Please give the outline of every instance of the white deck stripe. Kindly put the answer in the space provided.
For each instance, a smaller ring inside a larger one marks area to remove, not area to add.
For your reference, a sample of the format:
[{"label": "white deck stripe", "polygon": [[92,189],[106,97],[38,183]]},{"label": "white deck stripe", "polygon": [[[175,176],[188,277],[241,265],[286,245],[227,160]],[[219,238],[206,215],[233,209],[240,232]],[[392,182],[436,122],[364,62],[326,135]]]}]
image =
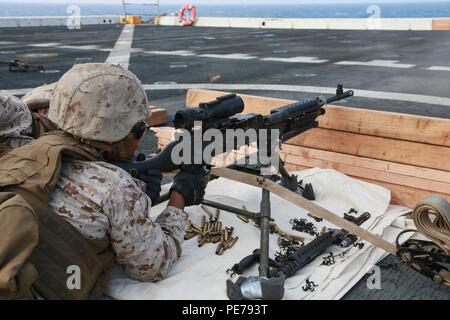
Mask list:
[{"label": "white deck stripe", "polygon": [[41,48],[56,47],[61,45],[60,43],[52,42],[50,43],[42,43],[30,44],[30,46]]},{"label": "white deck stripe", "polygon": [[367,66],[380,67],[397,68],[401,68],[405,69],[414,67],[416,65],[410,64],[400,64],[399,65],[398,60],[374,60],[366,62],[356,61],[341,61],[334,64],[339,65],[354,65]]},{"label": "white deck stripe", "polygon": [[172,51],[143,51],[148,54],[163,55],[167,55],[184,56],[193,56],[197,55],[192,51],[184,50],[176,50]]},{"label": "white deck stripe", "polygon": [[330,60],[321,60],[316,57],[297,56],[299,57],[283,58],[270,57],[261,59],[259,60],[266,61],[284,62],[291,63],[305,63],[310,64],[308,63],[314,64],[318,64],[327,62]]},{"label": "white deck stripe", "polygon": [[26,88],[22,89],[18,89],[2,90],[0,88],[0,92],[5,92],[5,93],[17,96],[25,95],[27,93],[33,89],[31,88]]},{"label": "white deck stripe", "polygon": [[116,64],[120,64],[123,68],[128,69],[129,65],[131,50],[133,39],[134,29],[134,25],[128,24],[124,26],[124,27],[113,49],[110,53],[105,63]]},{"label": "white deck stripe", "polygon": [[247,60],[254,59],[258,58],[256,56],[252,56],[248,54],[232,53],[234,54],[203,54],[198,56],[200,57],[213,58],[222,59],[241,60]]},{"label": "white deck stripe", "polygon": [[102,49],[100,45],[64,45],[60,43],[41,43],[37,44],[30,44],[30,46],[40,48],[54,48],[58,49],[79,50],[85,50],[89,51],[93,50],[109,52],[113,50],[109,48],[103,48]]},{"label": "white deck stripe", "polygon": [[433,66],[428,68],[425,70],[440,71],[450,71],[450,67],[440,66]]},{"label": "white deck stripe", "polygon": [[[337,88],[331,87],[303,86],[295,85],[260,84],[216,84],[206,83],[204,84],[177,84],[145,85],[144,86],[146,90],[174,90],[193,89],[226,90],[246,90],[269,91],[305,92],[324,94],[334,94]],[[354,89],[356,97],[360,97],[387,100],[394,100],[436,105],[450,106],[450,98],[444,97],[414,94],[391,92]]]},{"label": "white deck stripe", "polygon": [[[187,50],[162,51],[156,51],[152,50],[154,51],[146,51],[144,52],[148,54],[163,55],[186,56],[194,56],[206,58],[228,59],[239,60],[243,60],[256,59],[257,57],[246,54],[237,53],[227,54],[205,54],[197,55],[195,52]],[[197,48],[200,49],[200,47]]]},{"label": "white deck stripe", "polygon": [[[271,91],[302,92],[324,94],[334,94],[336,89],[337,88],[331,87],[303,86],[295,85],[260,84],[222,84],[201,83],[197,84],[148,84],[144,85],[145,90],[175,90],[196,89],[221,90],[225,91],[240,90]],[[403,101],[433,105],[450,106],[450,98],[444,97],[424,95],[392,92],[353,89],[355,92],[355,97],[360,97],[376,99]],[[23,95],[33,89],[28,88],[26,89],[21,89],[3,90],[4,92],[15,95]]]}]

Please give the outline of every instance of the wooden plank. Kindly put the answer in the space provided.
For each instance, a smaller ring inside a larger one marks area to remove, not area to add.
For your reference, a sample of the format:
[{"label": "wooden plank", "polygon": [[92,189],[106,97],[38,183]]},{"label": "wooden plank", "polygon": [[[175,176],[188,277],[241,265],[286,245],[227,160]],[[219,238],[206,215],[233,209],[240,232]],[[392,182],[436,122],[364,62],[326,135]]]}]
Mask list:
[{"label": "wooden plank", "polygon": [[335,162],[327,160],[301,157],[297,155],[293,155],[288,153],[284,153],[281,158],[286,162],[303,166],[311,167],[328,168],[338,171],[351,176],[370,179],[378,181],[392,183],[409,187],[443,193],[450,193],[450,184],[448,183],[429,180],[408,176],[359,167],[348,164]]},{"label": "wooden plank", "polygon": [[432,30],[450,30],[450,19],[433,19],[432,22]]},{"label": "wooden plank", "polygon": [[[433,195],[437,195],[442,197],[450,202],[450,194],[438,193],[435,192],[408,187],[386,182],[379,181],[365,178],[358,177],[350,175],[353,178],[375,184],[386,188],[391,191],[391,204],[399,205],[404,206],[409,208],[413,208],[421,201],[427,197]],[[305,170],[311,167],[300,166],[294,164],[286,163],[285,166],[288,171],[300,171]]]},{"label": "wooden plank", "polygon": [[171,127],[159,127],[155,128],[151,128],[151,129],[155,134],[157,137],[158,138],[172,139],[174,138],[175,128]]},{"label": "wooden plank", "polygon": [[166,109],[150,106],[151,116],[146,121],[146,123],[150,126],[156,126],[166,124],[168,120],[167,111]]},{"label": "wooden plank", "polygon": [[[402,140],[414,141],[439,145],[450,146],[450,119],[445,119],[379,111],[328,105],[326,108],[326,114],[318,118],[319,122],[319,127],[344,131],[397,139]],[[287,104],[295,102],[294,100],[278,99],[239,94],[239,96],[243,98],[245,105],[244,113],[252,113],[269,114],[271,109],[283,106]],[[186,99],[186,105],[189,107],[197,107],[198,103],[212,100],[221,95],[227,94],[227,92],[214,91],[197,89],[190,89],[187,94]]]},{"label": "wooden plank", "polygon": [[[214,157],[212,161],[212,165],[220,167],[224,166],[228,166],[232,164],[240,158],[247,156],[245,155],[258,151],[254,147],[248,146],[243,146],[238,150],[234,150],[228,154],[221,154]],[[158,147],[161,149],[165,148],[170,142],[174,141],[175,128],[169,127],[161,127],[157,128],[152,128],[152,131],[154,131],[158,141]]]},{"label": "wooden plank", "polygon": [[450,148],[446,147],[399,140],[358,134],[320,128],[316,128],[310,130],[287,141],[287,144],[302,146],[317,149],[376,159],[441,170],[450,171]]},{"label": "wooden plank", "polygon": [[384,112],[335,106],[329,105],[326,109],[326,114],[318,118],[319,122],[319,127],[349,132],[358,133],[402,140],[440,145],[450,147],[450,119],[443,119],[397,113]]},{"label": "wooden plank", "polygon": [[421,201],[430,196],[435,195],[439,196],[450,201],[450,194],[447,194],[430,191],[408,187],[403,186],[386,182],[383,182],[370,179],[362,178],[358,178],[367,182],[383,186],[391,191],[391,203],[394,204],[404,206],[409,208],[413,208]]},{"label": "wooden plank", "polygon": [[272,181],[257,176],[226,168],[212,168],[212,174],[214,175],[243,183],[265,189],[294,204],[307,210],[315,216],[326,220],[341,228],[346,230],[390,253],[395,255],[396,251],[395,246],[376,235],[371,233],[364,229],[338,216],[332,212],[325,209],[312,202]]},{"label": "wooden plank", "polygon": [[305,147],[286,144],[282,144],[282,153],[287,153],[305,159],[317,159],[359,167],[369,169],[406,176],[447,183],[450,189],[450,171],[437,170],[385,161],[338,153],[314,149]]}]

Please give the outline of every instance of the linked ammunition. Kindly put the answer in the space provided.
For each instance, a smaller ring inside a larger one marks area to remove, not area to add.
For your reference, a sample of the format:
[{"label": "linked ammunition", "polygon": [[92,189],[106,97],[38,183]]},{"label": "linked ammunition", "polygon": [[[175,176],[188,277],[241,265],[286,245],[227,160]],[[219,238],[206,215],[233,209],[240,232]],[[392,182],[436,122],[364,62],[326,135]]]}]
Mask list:
[{"label": "linked ammunition", "polygon": [[205,231],[206,221],[206,220],[205,216],[202,216],[201,227],[202,232]]},{"label": "linked ammunition", "polygon": [[294,241],[292,240],[298,241],[303,243],[304,242],[304,238],[302,237],[290,234],[288,234],[280,229],[276,224],[276,223],[271,222],[269,225],[271,232],[275,233],[289,241]]},{"label": "linked ammunition", "polygon": [[221,236],[222,234],[222,232],[220,231],[213,231],[207,234],[212,237],[218,236]]},{"label": "linked ammunition", "polygon": [[[249,218],[245,216],[241,215],[238,215],[238,218],[244,222],[247,223],[249,222]],[[242,209],[246,211],[247,211],[247,209],[245,205],[242,205]]]},{"label": "linked ammunition", "polygon": [[202,247],[206,242],[206,239],[202,237],[201,239],[199,235],[198,242],[198,247]]},{"label": "linked ammunition", "polygon": [[188,232],[190,233],[186,233],[184,237],[184,240],[188,240],[198,235],[195,233]]},{"label": "linked ammunition", "polygon": [[217,222],[219,220],[220,214],[220,209],[216,209],[216,218],[215,218]]},{"label": "linked ammunition", "polygon": [[242,215],[238,215],[238,218],[244,222],[247,223],[249,223],[249,218]]},{"label": "linked ammunition", "polygon": [[223,253],[223,243],[221,240],[217,247],[215,252],[217,255],[221,255],[219,254]]},{"label": "linked ammunition", "polygon": [[[218,219],[220,216],[220,210],[216,210],[215,219],[210,219],[207,223],[206,216],[203,215],[201,219],[201,224],[202,225],[198,226],[191,222],[193,221],[189,221],[188,226],[184,239],[188,240],[198,235],[198,247],[202,247],[206,243],[218,243],[216,250],[216,254],[219,255],[223,254],[224,251],[232,247],[236,242],[238,237],[234,238],[232,236],[234,228],[232,227],[226,227],[222,229],[223,225]],[[210,211],[207,207],[202,207],[205,212],[209,215]]]},{"label": "linked ammunition", "polygon": [[224,242],[228,242],[229,236],[228,237],[228,232],[226,229],[224,232]]},{"label": "linked ammunition", "polygon": [[211,212],[205,205],[201,205],[201,207],[203,210],[210,218],[211,219],[213,218],[213,214]]},{"label": "linked ammunition", "polygon": [[202,232],[202,228],[194,224],[191,225],[191,230],[193,230],[195,232],[200,233]]},{"label": "linked ammunition", "polygon": [[228,243],[226,247],[226,249],[229,249],[233,247],[237,241],[238,241],[239,237],[234,237],[236,238],[232,238]]}]

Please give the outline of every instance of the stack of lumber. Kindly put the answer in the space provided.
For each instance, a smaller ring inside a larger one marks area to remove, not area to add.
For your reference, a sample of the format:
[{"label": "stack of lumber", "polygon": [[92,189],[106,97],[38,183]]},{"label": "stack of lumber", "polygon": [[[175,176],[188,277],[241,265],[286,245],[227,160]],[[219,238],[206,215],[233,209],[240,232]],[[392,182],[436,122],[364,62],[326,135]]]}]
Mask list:
[{"label": "stack of lumber", "polygon": [[175,129],[171,127],[157,127],[155,128],[151,128],[151,129],[155,134],[157,138],[158,148],[162,149],[172,141],[174,141]]},{"label": "stack of lumber", "polygon": [[[308,131],[289,140],[282,146],[282,158],[290,170],[300,170],[313,167],[331,168],[353,177],[386,187],[392,191],[392,203],[412,207],[424,198],[432,194],[439,195],[450,201],[450,119],[444,119],[343,107],[329,105],[325,115],[319,117],[319,127]],[[252,113],[269,114],[271,109],[288,104],[295,101],[245,95],[241,95],[245,104],[244,113]],[[197,107],[200,102],[210,101],[226,92],[191,89],[187,93],[186,107]]]},{"label": "stack of lumber", "polygon": [[146,123],[151,126],[156,126],[166,124],[168,120],[167,110],[162,108],[160,108],[153,106],[149,106],[151,114],[150,118],[146,120]]},{"label": "stack of lumber", "polygon": [[[212,160],[211,164],[220,167],[224,167],[235,163],[238,159],[257,151],[256,146],[243,146],[243,147],[228,154],[225,153],[220,155],[215,156]],[[175,129],[171,127],[159,127],[150,129],[155,133],[158,143],[158,148],[162,149],[166,146],[171,142],[175,140]]]},{"label": "stack of lumber", "polygon": [[450,19],[441,18],[439,19],[433,19],[432,22],[432,30],[450,30]]}]

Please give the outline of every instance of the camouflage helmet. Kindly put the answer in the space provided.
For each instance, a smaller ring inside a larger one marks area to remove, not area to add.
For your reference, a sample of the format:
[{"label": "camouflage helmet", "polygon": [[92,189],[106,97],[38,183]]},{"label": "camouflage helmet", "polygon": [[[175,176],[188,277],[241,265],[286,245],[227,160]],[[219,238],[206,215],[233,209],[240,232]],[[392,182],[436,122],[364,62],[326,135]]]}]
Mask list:
[{"label": "camouflage helmet", "polygon": [[41,108],[49,107],[51,96],[54,89],[57,83],[51,83],[53,84],[44,85],[33,89],[23,96],[21,99],[24,103],[26,103],[30,110],[35,110]]},{"label": "camouflage helmet", "polygon": [[32,132],[32,116],[28,106],[15,96],[5,93],[0,91],[0,142],[5,143],[13,148],[20,147],[34,140],[29,136]]},{"label": "camouflage helmet", "polygon": [[146,93],[140,80],[132,73],[119,66],[101,63],[76,64],[59,79],[51,97],[48,118],[62,130],[80,138],[105,142],[116,142],[124,139],[138,122],[146,120],[150,115]]}]

